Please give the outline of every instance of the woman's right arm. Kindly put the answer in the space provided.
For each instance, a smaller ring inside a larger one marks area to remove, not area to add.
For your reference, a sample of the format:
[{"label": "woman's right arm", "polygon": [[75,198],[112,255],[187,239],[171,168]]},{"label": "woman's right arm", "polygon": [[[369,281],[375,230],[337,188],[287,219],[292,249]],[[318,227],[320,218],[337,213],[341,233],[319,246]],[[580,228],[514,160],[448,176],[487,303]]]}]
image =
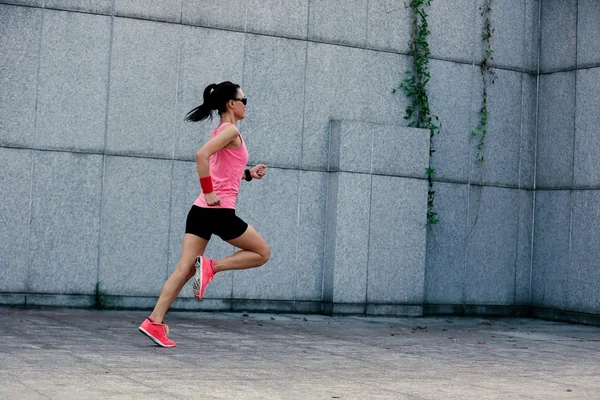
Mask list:
[{"label": "woman's right arm", "polygon": [[[222,129],[220,133],[211,139],[200,149],[196,153],[196,159],[199,179],[210,177],[210,169],[209,162],[210,156],[230,144],[238,136],[239,132],[234,125],[230,125]],[[208,205],[218,205],[218,198],[215,193],[207,199],[207,195],[211,194],[212,192],[208,193],[204,193]],[[212,200],[217,202],[214,204],[210,204],[209,199],[213,197],[217,198]]]},{"label": "woman's right arm", "polygon": [[196,159],[199,177],[210,176],[209,160],[210,156],[230,144],[238,136],[239,132],[234,125],[228,125],[217,135],[211,139],[201,148],[196,153]]}]

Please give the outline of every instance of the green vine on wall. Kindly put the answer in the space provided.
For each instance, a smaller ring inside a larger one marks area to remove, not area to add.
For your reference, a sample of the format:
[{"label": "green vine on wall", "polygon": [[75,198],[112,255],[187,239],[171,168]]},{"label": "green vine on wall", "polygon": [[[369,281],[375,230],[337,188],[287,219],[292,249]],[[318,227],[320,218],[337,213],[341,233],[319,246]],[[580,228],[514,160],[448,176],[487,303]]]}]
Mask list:
[{"label": "green vine on wall", "polygon": [[484,57],[481,66],[481,72],[483,80],[483,103],[480,112],[480,120],[477,129],[470,134],[475,137],[479,136],[479,142],[477,146],[477,153],[476,158],[479,163],[484,163],[485,159],[484,154],[484,148],[487,131],[487,127],[489,114],[488,107],[488,89],[490,81],[493,84],[495,80],[495,72],[489,67],[489,62],[493,60],[494,51],[491,47],[491,41],[494,31],[491,25],[492,0],[487,0],[480,9],[484,18],[484,27],[481,36],[485,44]]},{"label": "green vine on wall", "polygon": [[96,284],[95,295],[95,303],[93,307],[93,308],[101,310],[104,309],[108,309],[110,308],[108,304],[108,297],[104,291],[100,289],[101,282],[97,282]]},{"label": "green vine on wall", "polygon": [[429,149],[430,165],[426,170],[428,185],[427,218],[429,224],[438,224],[437,214],[434,210],[435,191],[433,187],[433,181],[436,171],[431,166],[431,157],[435,151],[432,138],[439,133],[439,127],[433,121],[438,121],[438,117],[431,114],[427,91],[427,84],[430,80],[429,65],[429,59],[430,53],[428,40],[429,30],[427,20],[428,15],[424,9],[431,5],[431,0],[412,0],[405,6],[411,10],[412,28],[409,55],[413,57],[413,69],[405,71],[406,77],[397,88],[392,89],[393,94],[401,89],[411,100],[405,111],[404,119],[408,120],[411,127],[428,129],[430,133],[430,145]]}]

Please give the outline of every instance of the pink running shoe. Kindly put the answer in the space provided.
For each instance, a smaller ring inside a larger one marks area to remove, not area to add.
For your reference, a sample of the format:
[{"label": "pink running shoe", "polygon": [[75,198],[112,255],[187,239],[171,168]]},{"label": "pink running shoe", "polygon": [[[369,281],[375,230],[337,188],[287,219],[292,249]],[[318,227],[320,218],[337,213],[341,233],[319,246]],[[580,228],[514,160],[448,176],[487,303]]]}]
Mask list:
[{"label": "pink running shoe", "polygon": [[167,325],[162,323],[158,323],[149,317],[138,327],[139,331],[146,335],[153,341],[160,346],[165,347],[176,347],[176,342],[169,340],[167,336],[169,332],[169,329]]},{"label": "pink running shoe", "polygon": [[213,279],[215,274],[214,269],[214,260],[212,260],[202,256],[198,256],[195,263],[196,271],[193,282],[193,288],[194,296],[197,300],[201,300],[205,291],[207,284]]}]

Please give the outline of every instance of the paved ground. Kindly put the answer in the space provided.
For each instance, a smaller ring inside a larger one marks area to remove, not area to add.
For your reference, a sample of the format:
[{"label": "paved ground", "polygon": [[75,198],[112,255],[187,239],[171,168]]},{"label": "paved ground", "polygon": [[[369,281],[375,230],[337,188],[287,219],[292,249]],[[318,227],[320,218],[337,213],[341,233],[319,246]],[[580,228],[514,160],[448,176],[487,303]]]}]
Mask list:
[{"label": "paved ground", "polygon": [[324,399],[600,399],[600,328],[526,319],[434,318],[408,319],[308,316],[295,315],[222,313],[173,313],[168,316],[172,338],[179,343],[174,349],[159,348],[136,330],[147,312],[59,310],[31,310],[0,308],[0,330],[3,339],[0,345],[0,399]]}]

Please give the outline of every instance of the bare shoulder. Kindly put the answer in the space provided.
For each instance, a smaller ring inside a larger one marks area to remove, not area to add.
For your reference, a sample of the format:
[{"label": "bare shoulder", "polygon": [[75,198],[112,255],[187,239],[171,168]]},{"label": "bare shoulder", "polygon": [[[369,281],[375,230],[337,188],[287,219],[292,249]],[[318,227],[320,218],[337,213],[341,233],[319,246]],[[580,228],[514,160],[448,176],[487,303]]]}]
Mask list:
[{"label": "bare shoulder", "polygon": [[234,138],[238,135],[239,135],[239,131],[237,127],[235,125],[231,124],[227,124],[221,131],[218,135],[223,135],[227,137]]}]

